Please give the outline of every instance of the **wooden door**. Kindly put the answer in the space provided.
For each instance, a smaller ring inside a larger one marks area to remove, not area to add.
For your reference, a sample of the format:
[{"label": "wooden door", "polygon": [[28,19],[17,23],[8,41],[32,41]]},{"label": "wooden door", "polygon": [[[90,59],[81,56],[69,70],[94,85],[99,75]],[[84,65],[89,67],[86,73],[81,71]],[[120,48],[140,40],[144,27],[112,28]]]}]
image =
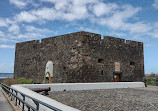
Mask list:
[{"label": "wooden door", "polygon": [[120,81],[119,78],[120,80],[120,76],[121,75],[117,74],[113,77],[115,77],[115,82],[119,82]]}]

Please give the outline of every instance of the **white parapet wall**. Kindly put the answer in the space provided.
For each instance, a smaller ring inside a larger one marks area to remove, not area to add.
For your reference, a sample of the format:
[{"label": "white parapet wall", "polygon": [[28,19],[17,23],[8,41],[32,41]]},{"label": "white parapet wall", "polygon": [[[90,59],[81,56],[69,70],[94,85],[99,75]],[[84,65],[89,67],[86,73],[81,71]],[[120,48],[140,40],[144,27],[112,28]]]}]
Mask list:
[{"label": "white parapet wall", "polygon": [[103,89],[107,89],[122,88],[134,88],[145,87],[145,84],[142,82],[101,82],[99,83],[62,83],[46,84],[35,84],[31,85],[33,84],[22,85],[23,87],[30,88],[46,88],[50,87],[52,92],[55,91],[65,91],[80,90],[88,90]]},{"label": "white parapet wall", "polygon": [[[12,85],[11,87],[17,90],[22,93],[32,97],[43,102],[55,107],[63,111],[79,111],[79,110],[63,104],[57,101],[42,95],[35,92],[29,89],[34,88],[46,88],[50,87],[51,88],[51,92],[56,91],[65,91],[82,90],[88,90],[103,89],[126,88],[134,88],[145,87],[145,84],[142,82],[102,82],[100,83],[62,83],[44,84],[34,84],[16,85]],[[40,105],[39,107],[40,111],[51,111],[50,109],[45,107],[46,106]],[[31,105],[36,106],[34,102],[30,99],[26,98],[26,102],[27,102]],[[22,98],[22,97],[19,93],[18,96]]]}]

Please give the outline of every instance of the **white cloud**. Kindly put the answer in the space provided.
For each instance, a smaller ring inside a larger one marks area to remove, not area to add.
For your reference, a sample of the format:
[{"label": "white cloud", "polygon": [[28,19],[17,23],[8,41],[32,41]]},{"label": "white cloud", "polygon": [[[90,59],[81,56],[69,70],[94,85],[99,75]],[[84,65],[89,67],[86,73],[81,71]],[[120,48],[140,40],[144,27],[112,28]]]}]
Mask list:
[{"label": "white cloud", "polygon": [[[54,0],[40,0],[43,2],[47,2],[54,3],[56,1]],[[65,0],[65,1],[66,1],[67,0]]]},{"label": "white cloud", "polygon": [[70,6],[68,12],[67,13],[63,13],[61,17],[63,20],[71,21],[75,20],[79,20],[88,18],[89,14],[86,6]]},{"label": "white cloud", "polygon": [[56,11],[52,8],[44,8],[37,10],[32,10],[34,11],[30,12],[32,15],[37,17],[38,19],[39,20],[43,20],[41,19],[48,20],[54,20],[60,17],[62,15],[60,13],[56,13],[58,12]]},{"label": "white cloud", "polygon": [[9,0],[10,3],[21,9],[24,8],[26,8],[26,6],[31,5],[35,7],[37,7],[39,5],[33,1],[35,0]]},{"label": "white cloud", "polygon": [[80,0],[72,0],[74,1],[68,0],[42,0],[42,1],[54,3],[55,7],[51,8],[42,8],[35,10],[27,11],[29,12],[23,11],[19,14],[15,16],[15,20],[16,20],[20,22],[26,22],[30,23],[38,21],[53,20],[65,20],[69,21],[78,20],[84,19],[89,17],[88,9],[89,8],[85,5],[88,4],[94,3],[99,0],[86,0],[88,1],[83,0],[79,1]]},{"label": "white cloud", "polygon": [[15,34],[18,34],[20,30],[18,25],[14,24],[12,25],[8,28],[9,32],[11,32]]},{"label": "white cloud", "polygon": [[[101,18],[111,23],[112,23],[111,26],[114,26],[118,24],[113,25],[112,21],[113,22],[116,23],[127,20],[127,19],[132,17],[141,9],[139,8],[135,8],[130,5],[126,5],[121,7],[114,3],[107,3],[107,4],[99,0],[87,0],[89,1],[81,0],[64,0],[66,1],[58,0],[43,0],[41,1],[50,2],[52,3],[56,6],[52,8],[41,8],[36,10],[28,11],[29,12],[24,11],[17,15],[16,15],[15,19],[19,21],[20,22],[26,22],[30,23],[39,21],[52,20],[50,21],[57,20],[63,20],[70,21],[79,20],[88,19],[91,21],[96,18],[94,16],[100,17],[98,16],[104,16],[108,14],[109,14],[108,19],[107,17],[103,17]],[[100,22],[103,23],[103,21]],[[92,12],[94,13],[91,13]],[[119,19],[119,22],[118,21]]]},{"label": "white cloud", "polygon": [[155,24],[154,22],[154,27],[157,28],[158,28],[158,22],[156,22]]},{"label": "white cloud", "polygon": [[154,2],[152,6],[157,9],[158,9],[158,0],[154,0]]},{"label": "white cloud", "polygon": [[82,5],[93,4],[101,2],[103,0],[72,0],[74,1],[70,0],[71,1],[72,1],[74,5]]},{"label": "white cloud", "polygon": [[30,23],[35,22],[42,23],[43,21],[43,24],[45,20],[54,20],[62,16],[60,15],[62,14],[57,13],[53,8],[41,8],[43,9],[34,10],[26,12],[27,11],[23,11],[19,14],[14,17],[14,19],[18,22],[25,22]]},{"label": "white cloud", "polygon": [[102,25],[105,25],[110,28],[114,30],[130,31],[128,32],[132,33],[141,33],[149,31],[151,29],[150,25],[146,24],[142,22],[138,22],[132,23],[128,22],[128,19],[130,19],[136,15],[141,9],[142,8],[135,8],[130,5],[126,5],[122,7],[119,8],[123,8],[121,10],[117,10],[116,12],[109,17],[104,18],[104,17],[100,19],[97,19],[97,22]]},{"label": "white cloud", "polygon": [[16,48],[14,47],[16,46],[12,45],[0,44],[0,48]]},{"label": "white cloud", "polygon": [[13,4],[19,8],[24,8],[27,4],[28,3],[23,0],[10,0],[10,3]]},{"label": "white cloud", "polygon": [[47,2],[55,4],[63,4],[64,5],[59,5],[62,6],[60,7],[65,6],[64,4],[67,4],[65,3],[70,4],[71,3],[75,5],[85,5],[91,3],[96,3],[102,1],[100,0],[41,0],[39,1],[46,2]]},{"label": "white cloud", "polygon": [[158,38],[158,27],[156,30],[155,27],[152,31],[147,33],[147,35],[148,35],[154,38]]},{"label": "white cloud", "polygon": [[[54,4],[55,6],[55,8],[45,8],[38,10],[35,11],[35,10],[31,12],[34,16],[38,16],[37,18],[41,20],[41,19],[50,20],[65,20],[70,21],[79,20],[88,19],[92,22],[94,22],[94,21],[102,25],[106,25],[108,27],[115,30],[117,29],[122,30],[133,32],[139,32],[139,30],[137,30],[135,29],[139,29],[143,28],[143,30],[140,30],[142,32],[144,32],[150,29],[146,27],[147,25],[143,23],[137,22],[139,23],[128,23],[128,19],[130,19],[136,15],[141,9],[142,8],[136,7],[136,8],[130,5],[118,6],[117,4],[113,3],[105,3],[99,0],[87,0],[89,1],[81,0],[76,0],[70,1],[72,0],[66,0],[63,2],[60,1],[62,0],[40,0],[46,2],[50,2]],[[99,19],[94,16],[100,17]],[[137,24],[139,26],[136,28]]]},{"label": "white cloud", "polygon": [[13,43],[19,42],[19,41],[11,39],[10,37],[6,38],[0,38],[1,41],[6,42],[15,42]]},{"label": "white cloud", "polygon": [[[14,42],[12,43],[18,42],[18,41],[10,38],[13,36],[13,32],[4,32],[0,31],[0,41],[4,43],[5,42]],[[4,47],[3,45],[2,47]]]},{"label": "white cloud", "polygon": [[141,22],[137,22],[135,23],[131,24],[133,23],[126,23],[124,26],[124,30],[126,30],[132,33],[145,33],[151,30],[151,26],[147,24]]},{"label": "white cloud", "polygon": [[12,20],[13,19],[6,18],[5,21],[7,24],[15,24],[17,22]]},{"label": "white cloud", "polygon": [[4,36],[4,32],[0,31],[0,37],[3,37]]},{"label": "white cloud", "polygon": [[42,28],[37,28],[33,26],[25,26],[25,28],[27,32],[31,32],[44,33],[49,33],[53,31],[48,30],[50,29]]},{"label": "white cloud", "polygon": [[59,20],[65,20],[70,21],[84,19],[88,17],[88,12],[86,7],[84,6],[72,6],[66,11],[68,12],[64,12],[60,10],[61,11],[58,11],[53,8],[44,8],[36,10],[33,10],[28,12],[24,11],[19,14],[15,16],[15,20],[19,22],[26,22],[30,23],[40,21],[41,24],[41,21],[45,21],[46,19],[46,21],[50,20],[48,21]]},{"label": "white cloud", "polygon": [[26,22],[30,23],[36,21],[38,18],[34,15],[29,12],[24,11],[22,12],[18,15],[15,16],[15,20],[21,22]]},{"label": "white cloud", "polygon": [[8,24],[5,19],[1,19],[0,17],[0,27],[7,27],[8,25]]},{"label": "white cloud", "polygon": [[46,35],[50,33],[55,34],[57,33],[46,28],[39,28],[29,25],[25,25],[23,26],[25,30],[25,33],[19,34],[15,36],[10,37],[13,39],[19,40],[22,39],[29,40],[42,38],[46,36]]},{"label": "white cloud", "polygon": [[112,13],[112,11],[116,10],[118,7],[118,5],[113,3],[114,4],[108,3],[110,4],[106,4],[101,2],[102,3],[99,3],[93,6],[93,13],[98,17],[103,16],[101,15],[106,15]]},{"label": "white cloud", "polygon": [[12,38],[10,39],[22,40],[26,40],[24,41],[29,40],[42,38],[47,35],[43,34],[35,32],[36,33],[32,32],[27,32],[25,33],[19,34],[15,36],[14,35],[10,37]]},{"label": "white cloud", "polygon": [[[55,34],[57,33],[46,28],[39,28],[29,25],[23,25],[25,24],[20,25],[16,24],[13,24],[8,28],[8,32],[4,33],[5,32],[0,31],[0,40],[4,42],[18,42],[22,40],[29,40],[42,38],[46,36],[48,35],[46,34],[53,33],[51,34]],[[5,45],[1,45],[1,48],[9,48],[9,45],[8,47]],[[20,29],[21,27],[23,32],[20,32]]]},{"label": "white cloud", "polygon": [[55,9],[58,10],[63,10],[64,8],[64,11],[67,7],[67,6],[71,5],[71,4],[70,0],[41,0],[42,2],[46,2],[53,3],[55,5]]},{"label": "white cloud", "polygon": [[[128,4],[126,5],[120,5],[113,2],[112,3],[104,2],[101,0],[39,0],[43,2],[48,2],[52,4],[51,8],[49,7],[43,7],[35,9],[32,9],[28,11],[23,11],[18,14],[14,16],[14,19],[12,23],[10,19],[6,20],[2,19],[4,24],[5,23],[8,25],[0,25],[4,27],[11,24],[10,28],[9,26],[9,31],[15,33],[13,34],[18,34],[18,28],[15,26],[13,27],[14,24],[22,24],[20,23],[23,22],[32,23],[34,22],[40,24],[48,23],[48,22],[57,20],[60,21],[68,21],[72,23],[74,22],[72,21],[83,20],[87,20],[92,23],[96,23],[105,27],[109,29],[114,32],[119,31],[127,33],[133,35],[131,34],[140,35],[148,35],[152,37],[158,37],[154,34],[157,32],[154,28],[158,27],[155,22],[154,27],[152,24],[143,22],[144,21],[139,21],[139,17],[137,20],[134,19],[138,14],[141,10],[141,8],[139,7],[132,7],[134,6]],[[46,33],[47,34],[51,32],[49,29],[42,29],[32,26],[26,25],[26,27],[24,27],[25,31],[22,35],[22,33],[16,36],[13,35],[8,37],[10,37],[19,40],[24,38],[27,39],[43,37]],[[20,2],[26,2],[27,5],[33,3],[33,1],[32,0],[24,1],[23,0]],[[124,35],[119,33],[115,33],[115,35]],[[19,25],[19,29],[22,27]],[[14,1],[18,1],[20,0],[16,0]],[[88,30],[87,28],[84,29]]]}]

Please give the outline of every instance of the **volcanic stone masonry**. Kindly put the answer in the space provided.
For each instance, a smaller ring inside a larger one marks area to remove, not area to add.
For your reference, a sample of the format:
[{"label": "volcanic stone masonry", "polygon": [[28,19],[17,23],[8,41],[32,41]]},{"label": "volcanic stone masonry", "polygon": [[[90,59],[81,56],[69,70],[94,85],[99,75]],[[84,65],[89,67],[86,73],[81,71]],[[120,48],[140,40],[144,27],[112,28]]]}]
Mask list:
[{"label": "volcanic stone masonry", "polygon": [[111,82],[116,81],[114,82],[123,81],[142,81],[144,74],[144,60],[143,47],[143,43],[129,40],[126,40],[118,38],[106,36],[101,40],[101,35],[82,31],[81,32],[77,32],[58,36],[47,38],[42,39],[41,43],[37,40],[30,41],[18,43],[16,45],[15,59],[14,72],[14,78],[24,77],[28,79],[33,79],[37,83],[42,83],[45,73],[45,68],[48,61],[53,61],[53,75],[52,79],[53,83],[70,83],[85,82],[83,83],[90,82]]}]

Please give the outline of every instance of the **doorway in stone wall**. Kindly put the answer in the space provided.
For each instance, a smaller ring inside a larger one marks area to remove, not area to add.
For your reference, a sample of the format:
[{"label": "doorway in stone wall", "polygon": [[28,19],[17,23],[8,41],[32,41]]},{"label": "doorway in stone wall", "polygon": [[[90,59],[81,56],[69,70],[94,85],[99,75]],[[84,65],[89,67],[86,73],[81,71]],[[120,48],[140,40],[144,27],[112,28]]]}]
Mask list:
[{"label": "doorway in stone wall", "polygon": [[119,74],[115,74],[114,78],[114,82],[119,82],[120,80],[120,75]]},{"label": "doorway in stone wall", "polygon": [[43,83],[52,83],[53,71],[53,62],[52,61],[48,61],[46,65],[46,67],[44,77]]},{"label": "doorway in stone wall", "polygon": [[120,71],[120,67],[121,69],[120,65],[121,66],[119,61],[117,62],[115,62],[115,73],[114,71],[113,76],[114,82],[120,82],[122,77],[121,78],[122,74]]},{"label": "doorway in stone wall", "polygon": [[114,72],[113,79],[114,77],[114,82],[120,82],[121,81],[121,77],[122,73],[120,72]]}]

